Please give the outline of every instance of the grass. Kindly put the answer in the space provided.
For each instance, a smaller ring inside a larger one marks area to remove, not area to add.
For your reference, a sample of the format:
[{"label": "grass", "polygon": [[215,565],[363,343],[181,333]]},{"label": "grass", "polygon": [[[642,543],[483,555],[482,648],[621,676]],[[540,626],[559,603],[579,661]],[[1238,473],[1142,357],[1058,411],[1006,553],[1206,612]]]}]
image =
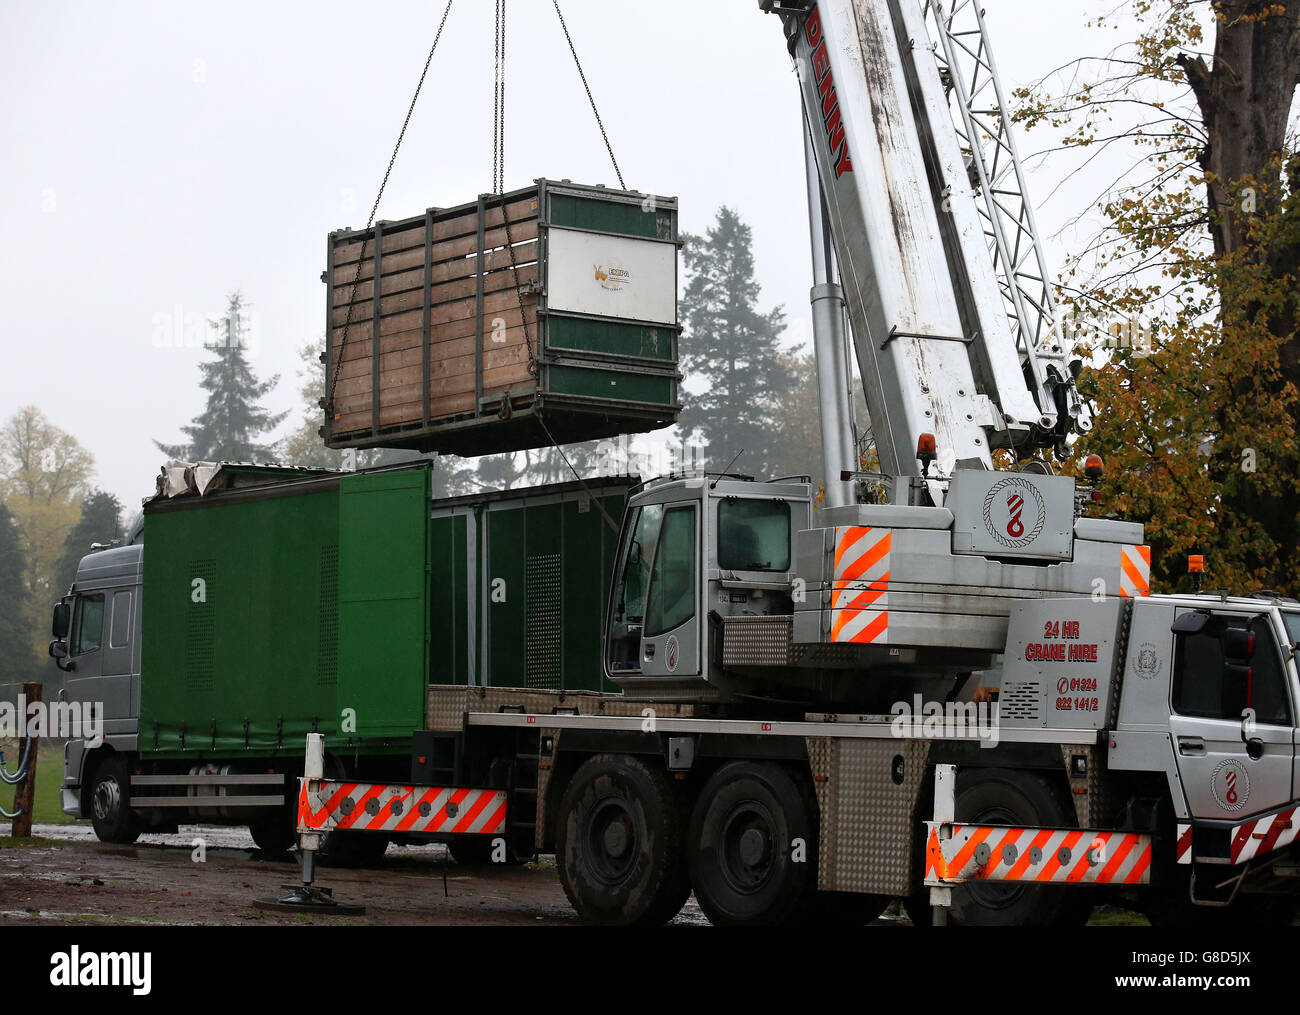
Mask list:
[{"label": "grass", "polygon": [[[62,812],[60,798],[63,775],[63,741],[42,740],[39,745],[36,779],[36,792],[34,805],[33,822],[39,824],[76,824],[76,819]],[[17,741],[9,740],[0,745],[3,749],[6,761],[6,770],[13,771],[16,767],[19,756]],[[0,786],[0,806],[13,809],[12,788],[8,786]]]},{"label": "grass", "polygon": [[1108,905],[1100,905],[1094,911],[1088,922],[1088,926],[1150,926],[1149,922],[1146,917],[1129,910]]}]

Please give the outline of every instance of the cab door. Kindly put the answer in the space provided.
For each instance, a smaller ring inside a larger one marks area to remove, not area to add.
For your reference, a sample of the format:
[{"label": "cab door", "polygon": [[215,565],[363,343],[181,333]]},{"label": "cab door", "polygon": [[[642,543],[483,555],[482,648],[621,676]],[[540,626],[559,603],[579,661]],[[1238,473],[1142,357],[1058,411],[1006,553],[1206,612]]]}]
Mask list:
[{"label": "cab door", "polygon": [[[1202,612],[1183,608],[1176,617],[1170,728],[1180,777],[1193,817],[1215,820],[1234,820],[1280,807],[1291,801],[1295,749],[1293,743],[1293,708],[1287,671],[1268,615],[1217,613],[1209,615],[1197,631],[1182,617]],[[1253,635],[1253,652],[1234,659],[1231,646],[1241,641],[1233,629]]]},{"label": "cab door", "polygon": [[699,603],[699,503],[692,502],[666,506],[650,571],[641,644],[640,670],[643,676],[679,677],[700,675],[701,669]]}]

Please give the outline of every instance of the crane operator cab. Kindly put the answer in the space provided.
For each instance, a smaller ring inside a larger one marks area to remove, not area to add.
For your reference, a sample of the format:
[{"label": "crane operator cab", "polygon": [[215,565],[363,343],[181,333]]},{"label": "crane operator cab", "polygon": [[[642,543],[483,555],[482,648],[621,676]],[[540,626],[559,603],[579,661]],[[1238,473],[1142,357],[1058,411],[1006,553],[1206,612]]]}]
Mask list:
[{"label": "crane operator cab", "polygon": [[606,621],[605,665],[608,676],[631,694],[696,698],[708,684],[721,694],[725,686],[720,659],[710,646],[721,647],[720,628],[732,618],[790,618],[796,534],[810,525],[812,493],[805,480],[758,482],[737,478],[701,475],[652,481],[630,499],[623,524]]}]

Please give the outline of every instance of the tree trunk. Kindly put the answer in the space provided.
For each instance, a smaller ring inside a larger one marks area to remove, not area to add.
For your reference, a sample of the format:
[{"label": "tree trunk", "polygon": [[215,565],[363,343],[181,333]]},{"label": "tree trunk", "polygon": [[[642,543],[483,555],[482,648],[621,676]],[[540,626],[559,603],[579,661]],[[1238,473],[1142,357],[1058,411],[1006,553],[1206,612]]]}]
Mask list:
[{"label": "tree trunk", "polygon": [[[1250,213],[1266,214],[1276,210],[1279,157],[1282,151],[1293,93],[1300,78],[1300,0],[1287,0],[1283,5],[1258,0],[1215,0],[1213,7],[1217,20],[1212,70],[1201,57],[1180,56],[1179,60],[1199,104],[1208,140],[1199,161],[1210,176],[1207,196],[1216,255],[1220,257],[1238,250],[1243,242],[1243,218]],[[1259,194],[1256,208],[1231,199],[1230,190],[1245,179],[1271,185],[1267,196]],[[1285,14],[1270,13],[1277,6],[1285,7]]]}]

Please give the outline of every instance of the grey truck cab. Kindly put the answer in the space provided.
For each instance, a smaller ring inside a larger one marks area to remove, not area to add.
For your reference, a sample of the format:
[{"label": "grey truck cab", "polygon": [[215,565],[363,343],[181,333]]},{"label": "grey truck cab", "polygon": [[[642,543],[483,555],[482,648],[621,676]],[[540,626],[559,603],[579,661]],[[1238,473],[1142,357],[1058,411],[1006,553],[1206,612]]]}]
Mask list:
[{"label": "grey truck cab", "polygon": [[67,741],[60,803],[64,812],[75,817],[91,817],[97,827],[114,822],[119,815],[125,766],[104,763],[137,750],[141,687],[142,545],[137,543],[93,552],[81,559],[71,589],[55,607],[50,654],[66,674],[62,700],[78,705],[81,716],[93,716],[103,733],[102,744],[83,738]]}]

